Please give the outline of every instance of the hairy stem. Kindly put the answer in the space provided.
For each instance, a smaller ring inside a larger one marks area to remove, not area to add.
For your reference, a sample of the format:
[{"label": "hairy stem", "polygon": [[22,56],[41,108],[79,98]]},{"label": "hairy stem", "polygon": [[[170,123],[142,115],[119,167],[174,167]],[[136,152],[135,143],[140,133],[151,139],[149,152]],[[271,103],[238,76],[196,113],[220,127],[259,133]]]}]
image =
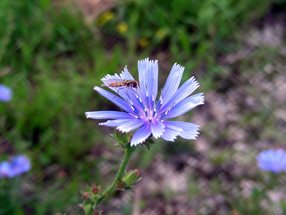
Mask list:
[{"label": "hairy stem", "polygon": [[125,149],[124,155],[119,168],[112,183],[107,187],[97,199],[95,203],[95,207],[97,206],[103,201],[107,199],[112,196],[112,195],[116,189],[118,183],[122,178],[123,176],[128,163],[136,147],[131,147],[133,146],[128,145]]}]

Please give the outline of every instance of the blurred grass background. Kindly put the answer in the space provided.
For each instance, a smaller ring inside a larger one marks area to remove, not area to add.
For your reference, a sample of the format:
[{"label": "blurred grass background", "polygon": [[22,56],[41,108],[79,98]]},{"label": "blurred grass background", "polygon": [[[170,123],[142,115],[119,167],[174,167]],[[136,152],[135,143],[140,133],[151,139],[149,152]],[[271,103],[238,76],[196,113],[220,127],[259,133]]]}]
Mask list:
[{"label": "blurred grass background", "polygon": [[[233,87],[238,90],[238,102],[245,96],[241,93],[239,86],[248,93],[258,96],[264,93],[252,87],[242,87],[252,77],[271,60],[285,62],[285,56],[277,51],[277,47],[247,46],[241,37],[249,28],[263,25],[264,20],[277,14],[283,14],[286,7],[286,1],[230,0],[206,0],[198,1],[180,0],[174,1],[152,0],[98,1],[94,0],[58,1],[44,0],[34,1],[24,0],[20,1],[0,0],[0,79],[2,83],[12,88],[14,96],[12,102],[0,104],[0,146],[1,160],[13,154],[24,153],[32,159],[32,171],[24,176],[14,180],[7,188],[1,186],[0,214],[79,214],[80,210],[77,204],[81,201],[79,191],[94,183],[104,185],[107,181],[102,179],[113,175],[121,155],[109,134],[110,130],[98,127],[96,122],[85,120],[84,111],[107,109],[115,107],[92,91],[92,86],[100,84],[100,78],[109,73],[120,72],[124,65],[128,65],[133,75],[137,76],[136,65],[137,60],[147,57],[160,59],[160,80],[162,84],[173,63],[177,62],[185,67],[184,79],[195,74],[201,85],[200,91],[214,93],[214,98],[221,97],[225,98]],[[196,157],[200,155],[193,143],[180,140],[174,144],[164,143],[157,144],[149,151],[143,150],[138,152],[132,167],[142,167],[143,173],[152,167],[158,153],[162,154],[163,162],[177,158],[188,155]],[[217,146],[207,157],[214,166],[220,166],[233,155],[233,146],[225,148],[225,144],[230,138],[229,125],[225,125],[224,131],[215,136],[217,121],[212,119],[202,127],[202,137],[209,144]],[[266,120],[270,121],[263,134],[268,138],[277,137],[277,132],[273,132],[277,126],[277,121],[271,121],[271,106],[263,106],[261,110],[236,110],[243,113],[237,125],[244,130],[250,123],[254,129],[249,136],[258,139],[255,128],[260,128]],[[234,193],[225,204],[227,214],[261,214],[260,203],[261,197],[259,189],[248,199]],[[193,196],[199,196],[202,190],[198,190],[196,175],[188,173],[187,183],[189,187],[186,192],[192,202]],[[232,60],[225,62],[225,57],[240,50],[242,46],[242,54],[250,50],[251,54],[243,54],[242,60]],[[218,193],[224,195],[218,178],[212,178],[207,182]],[[132,214],[132,201],[125,203],[119,214]],[[176,194],[167,192],[154,195],[161,195],[167,200]],[[195,113],[207,115],[207,104]],[[194,211],[199,212],[201,205],[189,202]],[[204,211],[198,214],[216,214],[214,206],[208,213]],[[141,206],[143,210],[151,206],[142,200]],[[160,214],[188,214],[171,212],[163,212]],[[221,105],[213,107],[224,109],[225,100]],[[278,140],[278,146],[282,142],[283,136]],[[230,179],[234,184],[236,179]],[[189,114],[186,119],[191,119]]]}]

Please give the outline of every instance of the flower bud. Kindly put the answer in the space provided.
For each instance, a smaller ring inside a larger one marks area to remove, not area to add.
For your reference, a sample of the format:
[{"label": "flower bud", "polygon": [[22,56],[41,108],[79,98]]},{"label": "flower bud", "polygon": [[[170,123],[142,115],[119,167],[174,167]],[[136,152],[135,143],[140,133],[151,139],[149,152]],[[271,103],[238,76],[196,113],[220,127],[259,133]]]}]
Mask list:
[{"label": "flower bud", "polygon": [[87,200],[91,197],[90,196],[89,192],[84,192],[82,195],[83,200]]},{"label": "flower bud", "polygon": [[134,169],[136,170],[132,170],[126,173],[124,177],[122,179],[123,184],[124,182],[125,187],[129,188],[133,186],[136,182],[140,180],[140,173],[138,169]]},{"label": "flower bud", "polygon": [[115,135],[115,138],[118,143],[121,147],[125,148],[129,142],[129,139],[127,133],[124,133],[117,131]]},{"label": "flower bud", "polygon": [[92,188],[92,193],[94,194],[98,194],[100,189],[100,188],[95,185],[93,185]]}]

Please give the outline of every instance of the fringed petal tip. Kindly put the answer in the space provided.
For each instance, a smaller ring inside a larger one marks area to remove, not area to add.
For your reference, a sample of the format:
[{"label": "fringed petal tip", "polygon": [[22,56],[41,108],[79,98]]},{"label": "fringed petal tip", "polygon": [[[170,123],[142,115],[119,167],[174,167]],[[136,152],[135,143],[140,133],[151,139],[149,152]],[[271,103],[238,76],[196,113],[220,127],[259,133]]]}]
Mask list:
[{"label": "fringed petal tip", "polygon": [[192,76],[188,81],[188,82],[192,82],[190,84],[190,86],[192,90],[191,92],[192,92],[199,88],[200,86],[199,82],[198,82],[194,76]]},{"label": "fringed petal tip", "polygon": [[101,80],[105,86],[109,83],[107,82],[110,82],[110,80],[119,79],[120,79],[120,76],[119,75],[115,73],[116,74],[112,75],[108,74],[104,76]]},{"label": "fringed petal tip", "polygon": [[184,70],[185,68],[185,67],[181,65],[176,62],[176,63],[173,64],[173,67],[177,67],[175,68],[179,70]]},{"label": "fringed petal tip", "polygon": [[205,104],[205,97],[203,93],[201,93],[201,103],[200,101],[199,105],[204,104]]},{"label": "fringed petal tip", "polygon": [[92,112],[85,112],[85,115],[87,119],[90,119],[91,118],[91,114],[90,113]]},{"label": "fringed petal tip", "polygon": [[198,131],[194,134],[193,139],[194,140],[196,140],[198,137],[200,133]]},{"label": "fringed petal tip", "polygon": [[93,89],[94,90],[98,92],[98,91],[102,88],[98,86],[94,86]]},{"label": "fringed petal tip", "polygon": [[192,86],[190,87],[194,90],[192,92],[197,89],[200,85],[196,78],[193,76],[191,76],[185,83],[187,82],[188,83]]},{"label": "fringed petal tip", "polygon": [[150,126],[146,125],[144,125],[135,132],[131,140],[131,141],[130,145],[133,146],[137,146],[135,145],[142,144],[151,134],[151,130]]},{"label": "fringed petal tip", "polygon": [[195,140],[199,137],[200,131],[199,133],[199,129],[194,133],[193,138],[191,138],[189,139]]},{"label": "fringed petal tip", "polygon": [[175,142],[173,141],[177,140],[177,136],[172,138],[167,138],[162,136],[163,139],[169,142]]},{"label": "fringed petal tip", "polygon": [[158,60],[149,60],[150,63],[154,64],[158,64]]},{"label": "fringed petal tip", "polygon": [[132,130],[126,130],[119,128],[115,128],[122,133],[127,133],[131,131]]},{"label": "fringed petal tip", "polygon": [[147,64],[157,64],[158,62],[158,60],[151,60],[148,58],[144,58],[146,59],[140,60],[138,61],[138,65]]},{"label": "fringed petal tip", "polygon": [[87,119],[102,119],[98,113],[98,111],[91,111],[89,112],[85,112],[85,115]]},{"label": "fringed petal tip", "polygon": [[132,141],[133,137],[131,140],[130,145],[132,146],[136,146],[144,143],[150,135],[144,139],[142,139],[138,141]]},{"label": "fringed petal tip", "polygon": [[139,142],[132,142],[131,140],[130,145],[131,146],[133,146],[131,147],[139,145],[145,142],[145,140],[143,140]]},{"label": "fringed petal tip", "polygon": [[127,67],[127,65],[126,65],[123,70],[120,74],[120,78],[123,79],[130,80],[134,80],[133,76],[132,76]]},{"label": "fringed petal tip", "polygon": [[138,64],[146,63],[149,62],[149,58],[148,57],[144,59],[138,61]]}]

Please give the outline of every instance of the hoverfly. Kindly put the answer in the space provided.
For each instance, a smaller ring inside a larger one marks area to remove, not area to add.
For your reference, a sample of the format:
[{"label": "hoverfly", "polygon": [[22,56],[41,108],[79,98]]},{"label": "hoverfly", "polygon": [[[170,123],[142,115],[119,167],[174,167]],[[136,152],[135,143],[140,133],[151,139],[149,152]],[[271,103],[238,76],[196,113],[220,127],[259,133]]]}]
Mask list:
[{"label": "hoverfly", "polygon": [[[104,81],[104,86],[112,88],[116,88],[118,89],[116,93],[119,94],[119,91],[122,89],[126,88],[127,90],[131,89],[132,90],[136,89],[136,91],[139,87],[139,83],[135,80],[123,79],[109,79]],[[129,98],[128,92],[127,95]]]},{"label": "hoverfly", "polygon": [[120,88],[124,87],[129,88],[136,88],[136,90],[139,86],[138,82],[135,80],[119,79],[113,79],[115,80],[109,79],[111,80],[105,81],[104,86],[116,88]]}]

